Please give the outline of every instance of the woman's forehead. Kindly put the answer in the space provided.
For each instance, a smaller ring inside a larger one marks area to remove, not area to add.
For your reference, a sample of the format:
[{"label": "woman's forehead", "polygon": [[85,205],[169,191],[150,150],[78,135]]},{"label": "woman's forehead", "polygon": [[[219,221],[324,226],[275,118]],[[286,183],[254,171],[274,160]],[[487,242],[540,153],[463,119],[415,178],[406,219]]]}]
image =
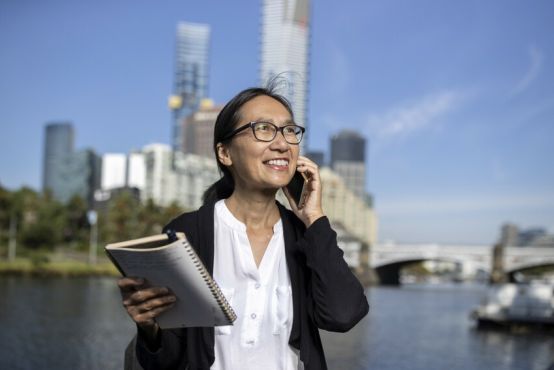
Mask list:
[{"label": "woman's forehead", "polygon": [[243,105],[240,110],[241,117],[246,120],[257,120],[261,119],[285,121],[291,121],[291,115],[287,108],[279,101],[271,97],[265,95],[261,95],[252,99]]}]

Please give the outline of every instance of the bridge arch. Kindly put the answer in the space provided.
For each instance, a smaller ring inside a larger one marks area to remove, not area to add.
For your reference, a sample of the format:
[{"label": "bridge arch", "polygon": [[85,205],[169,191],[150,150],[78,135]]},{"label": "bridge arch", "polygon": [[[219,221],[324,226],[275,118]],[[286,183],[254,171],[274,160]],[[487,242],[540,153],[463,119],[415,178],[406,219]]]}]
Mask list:
[{"label": "bridge arch", "polygon": [[548,267],[553,269],[554,271],[554,261],[547,261],[540,263],[536,263],[524,265],[521,265],[506,271],[506,275],[508,279],[508,281],[512,283],[516,283],[518,282],[517,275],[519,273],[524,273],[537,268]]},{"label": "bridge arch", "polygon": [[380,264],[373,267],[379,280],[379,284],[384,285],[400,285],[400,271],[406,266],[427,261],[448,262],[457,265],[462,265],[464,261],[455,258],[441,257],[439,258],[433,257],[431,258],[412,258],[389,261]]}]

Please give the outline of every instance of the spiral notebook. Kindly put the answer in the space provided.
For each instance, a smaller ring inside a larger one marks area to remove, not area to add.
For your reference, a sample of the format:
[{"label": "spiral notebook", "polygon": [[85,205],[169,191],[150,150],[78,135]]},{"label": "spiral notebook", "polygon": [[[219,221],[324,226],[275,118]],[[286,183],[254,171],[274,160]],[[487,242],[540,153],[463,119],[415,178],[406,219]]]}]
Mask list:
[{"label": "spiral notebook", "polygon": [[202,327],[231,325],[236,319],[236,315],[233,309],[183,233],[157,235],[116,243],[109,244],[104,248],[110,259],[124,276],[145,278],[150,286],[160,286],[169,288],[177,298],[175,306],[159,315],[156,320],[161,328]]}]

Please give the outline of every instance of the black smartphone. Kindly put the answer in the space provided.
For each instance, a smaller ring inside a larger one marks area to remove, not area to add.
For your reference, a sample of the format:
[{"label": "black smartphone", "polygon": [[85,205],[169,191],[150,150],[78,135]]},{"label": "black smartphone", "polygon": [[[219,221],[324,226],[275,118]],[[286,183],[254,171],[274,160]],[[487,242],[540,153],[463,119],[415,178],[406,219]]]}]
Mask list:
[{"label": "black smartphone", "polygon": [[307,184],[307,180],[306,176],[302,173],[296,171],[291,181],[286,187],[289,193],[292,197],[296,203],[298,209],[301,209],[304,205],[306,194],[305,188]]}]

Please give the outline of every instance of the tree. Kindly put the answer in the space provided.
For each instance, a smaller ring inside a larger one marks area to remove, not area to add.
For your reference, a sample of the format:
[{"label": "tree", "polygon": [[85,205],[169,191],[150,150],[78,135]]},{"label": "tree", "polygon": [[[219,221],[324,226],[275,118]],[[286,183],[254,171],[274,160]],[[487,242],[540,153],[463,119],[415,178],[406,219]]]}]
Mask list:
[{"label": "tree", "polygon": [[140,234],[141,231],[138,224],[138,213],[140,205],[138,200],[129,192],[125,191],[116,195],[110,202],[105,220],[104,241],[108,243],[126,240],[145,236]]},{"label": "tree", "polygon": [[87,203],[79,195],[75,195],[69,199],[68,203],[63,207],[66,215],[66,223],[64,228],[63,237],[64,242],[82,246],[86,246],[90,231],[90,226],[87,217]]}]

